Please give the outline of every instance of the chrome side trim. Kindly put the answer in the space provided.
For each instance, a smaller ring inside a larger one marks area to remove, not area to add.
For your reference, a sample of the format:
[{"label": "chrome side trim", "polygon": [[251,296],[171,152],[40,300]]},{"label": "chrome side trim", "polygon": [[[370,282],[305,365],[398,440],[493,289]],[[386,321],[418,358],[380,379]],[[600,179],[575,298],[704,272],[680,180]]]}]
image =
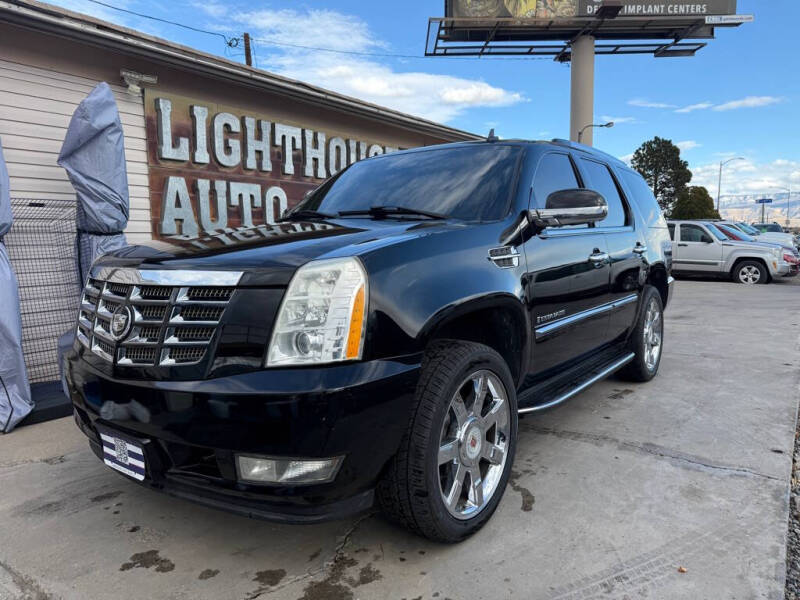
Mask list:
[{"label": "chrome side trim", "polygon": [[236,286],[243,275],[241,271],[176,270],[156,270],[121,267],[99,267],[92,270],[90,277],[114,283],[177,286]]},{"label": "chrome side trim", "polygon": [[537,339],[547,335],[561,328],[600,314],[613,310],[618,307],[637,301],[639,297],[638,294],[632,294],[621,299],[594,307],[574,314],[542,326],[535,329],[535,335]]},{"label": "chrome side trim", "polygon": [[546,228],[538,237],[545,239],[549,237],[560,237],[574,235],[590,235],[627,232],[634,232],[634,226],[617,226],[619,227],[599,228],[569,228],[565,229],[553,228]]},{"label": "chrome side trim", "polygon": [[539,411],[555,406],[565,401],[581,392],[595,383],[613,373],[631,361],[635,356],[634,352],[628,354],[588,380],[551,401],[541,405],[520,409],[517,412],[521,414]]},{"label": "chrome side trim", "polygon": [[614,308],[628,304],[637,301],[639,297],[637,293],[623,298],[614,302],[612,308]]}]

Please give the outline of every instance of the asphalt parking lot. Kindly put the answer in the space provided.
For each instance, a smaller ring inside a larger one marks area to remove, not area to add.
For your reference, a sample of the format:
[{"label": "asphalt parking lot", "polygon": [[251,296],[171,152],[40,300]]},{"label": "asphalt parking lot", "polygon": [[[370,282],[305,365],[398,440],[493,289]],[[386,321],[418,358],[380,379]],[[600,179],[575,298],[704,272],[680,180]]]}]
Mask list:
[{"label": "asphalt parking lot", "polygon": [[790,469],[798,399],[799,281],[749,287],[726,282],[679,281],[666,317],[665,350],[659,376],[650,384],[636,385],[611,378],[555,410],[522,419],[514,475],[496,515],[478,535],[455,547],[433,544],[397,529],[375,513],[348,521],[309,526],[286,526],[244,519],[145,490],[107,469],[96,459],[70,419],[26,427],[0,439],[0,598],[332,599],[378,598],[382,600],[512,598],[783,598]]}]

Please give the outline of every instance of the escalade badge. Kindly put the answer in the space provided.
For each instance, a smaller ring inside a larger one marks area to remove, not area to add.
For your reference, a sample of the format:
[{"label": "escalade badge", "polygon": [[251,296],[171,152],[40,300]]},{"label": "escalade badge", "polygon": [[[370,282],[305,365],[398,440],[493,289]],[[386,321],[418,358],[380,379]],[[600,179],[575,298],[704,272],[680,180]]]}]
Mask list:
[{"label": "escalade badge", "polygon": [[128,306],[120,305],[115,310],[112,315],[110,325],[110,332],[113,338],[117,341],[124,339],[130,331],[131,324],[133,320],[131,310]]}]

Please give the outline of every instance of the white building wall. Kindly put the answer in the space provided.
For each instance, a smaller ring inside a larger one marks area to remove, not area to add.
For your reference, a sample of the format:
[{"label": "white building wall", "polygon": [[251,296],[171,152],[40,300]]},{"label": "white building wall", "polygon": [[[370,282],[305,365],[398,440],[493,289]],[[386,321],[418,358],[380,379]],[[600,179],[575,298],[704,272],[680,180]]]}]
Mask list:
[{"label": "white building wall", "polygon": [[[41,200],[75,198],[75,193],[64,171],[56,162],[71,117],[79,102],[100,82],[77,74],[48,69],[45,65],[23,64],[0,59],[0,135],[10,176],[11,197]],[[130,217],[126,233],[129,243],[138,243],[151,239],[147,158],[146,154],[143,97],[129,93],[125,87],[108,82],[116,98],[125,135],[125,148],[130,198]]]}]

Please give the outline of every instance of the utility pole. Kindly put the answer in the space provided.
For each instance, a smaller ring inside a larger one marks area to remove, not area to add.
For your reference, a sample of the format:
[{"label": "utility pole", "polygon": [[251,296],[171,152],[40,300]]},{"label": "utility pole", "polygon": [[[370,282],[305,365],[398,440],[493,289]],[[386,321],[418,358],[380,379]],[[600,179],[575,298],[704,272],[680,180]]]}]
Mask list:
[{"label": "utility pole", "polygon": [[582,142],[590,146],[594,143],[591,126],[584,138],[582,131],[586,125],[593,123],[594,96],[595,48],[595,38],[590,35],[581,35],[572,43],[571,54],[571,103],[570,140],[577,142]]},{"label": "utility pole", "polygon": [[247,66],[252,66],[252,60],[251,43],[250,34],[246,32],[243,34],[244,44],[245,58]]}]

